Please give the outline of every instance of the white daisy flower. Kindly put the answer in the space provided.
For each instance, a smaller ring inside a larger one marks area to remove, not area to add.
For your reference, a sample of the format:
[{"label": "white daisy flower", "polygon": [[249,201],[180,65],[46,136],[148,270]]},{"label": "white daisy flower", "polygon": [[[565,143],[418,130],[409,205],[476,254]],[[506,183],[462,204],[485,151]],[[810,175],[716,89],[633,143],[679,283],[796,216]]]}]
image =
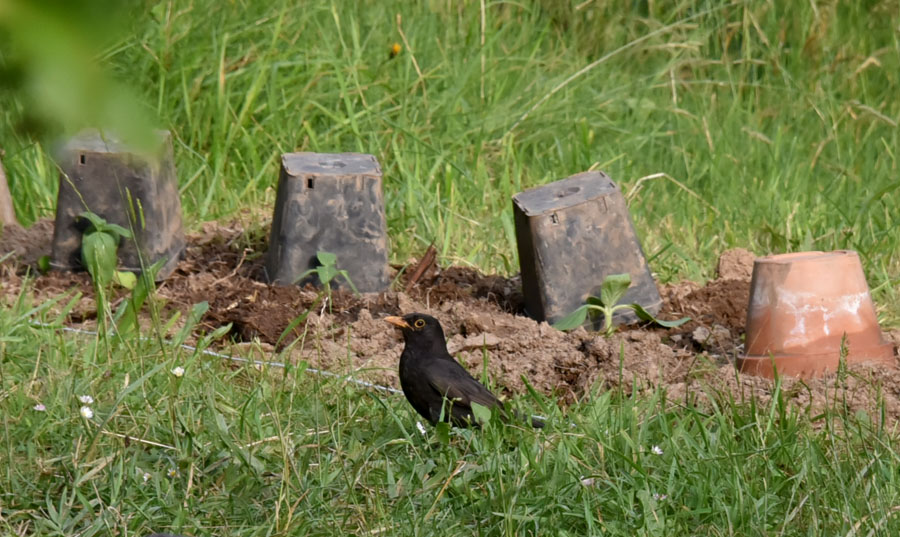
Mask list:
[{"label": "white daisy flower", "polygon": [[664,453],[662,449],[657,445],[653,445],[651,448],[651,452],[655,455],[660,456]]},{"label": "white daisy flower", "polygon": [[183,376],[185,372],[184,368],[180,366],[177,366],[171,370],[171,372],[174,376],[179,378]]},{"label": "white daisy flower", "polygon": [[87,419],[92,419],[94,414],[92,409],[88,406],[82,406],[80,410],[80,412],[81,416]]},{"label": "white daisy flower", "polygon": [[142,476],[143,483],[147,483],[151,478],[152,477],[150,473],[148,472],[144,472]]},{"label": "white daisy flower", "polygon": [[78,398],[81,403],[85,405],[89,405],[94,403],[94,399],[89,395],[82,395],[78,397]]},{"label": "white daisy flower", "polygon": [[40,412],[42,412],[46,411],[46,409],[45,405],[39,403],[33,406],[33,410]]}]

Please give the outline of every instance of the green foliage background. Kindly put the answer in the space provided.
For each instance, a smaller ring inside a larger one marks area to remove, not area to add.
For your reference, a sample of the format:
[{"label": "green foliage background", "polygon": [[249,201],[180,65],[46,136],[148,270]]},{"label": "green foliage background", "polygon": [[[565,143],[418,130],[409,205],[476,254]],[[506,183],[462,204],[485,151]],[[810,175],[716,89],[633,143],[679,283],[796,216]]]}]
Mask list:
[{"label": "green foliage background", "polygon": [[[425,0],[75,2],[0,1],[0,143],[19,217],[25,224],[53,215],[58,174],[50,156],[59,138],[90,124],[118,130],[139,143],[151,124],[172,130],[185,219],[190,227],[210,219],[240,217],[253,235],[267,232],[280,153],[358,151],[374,154],[382,164],[393,259],[404,260],[436,239],[443,261],[507,273],[518,271],[509,196],[521,190],[591,168],[606,170],[625,192],[646,253],[660,281],[709,278],[722,249],[740,245],[760,254],[807,249],[858,249],[885,325],[900,321],[898,203],[900,8],[897,1],[542,1],[508,2]],[[421,435],[404,399],[309,373],[303,364],[284,369],[238,366],[153,339],[72,336],[51,309],[75,302],[34,304],[25,295],[0,297],[0,533],[12,535],[130,535],[169,530],[198,535],[896,535],[900,530],[897,442],[884,408],[848,413],[843,378],[835,382],[828,410],[817,416],[791,404],[776,381],[769,401],[734,393],[709,393],[710,405],[667,401],[664,389],[641,395],[629,388],[644,379],[625,379],[620,390],[602,386],[569,408],[558,408],[554,399],[533,395],[516,402],[547,415],[549,427],[541,433],[511,427]],[[79,395],[92,395],[94,418],[81,418]],[[179,319],[155,319],[157,336]],[[189,315],[188,328],[202,315],[202,303]],[[394,42],[404,50],[391,59]]]}]

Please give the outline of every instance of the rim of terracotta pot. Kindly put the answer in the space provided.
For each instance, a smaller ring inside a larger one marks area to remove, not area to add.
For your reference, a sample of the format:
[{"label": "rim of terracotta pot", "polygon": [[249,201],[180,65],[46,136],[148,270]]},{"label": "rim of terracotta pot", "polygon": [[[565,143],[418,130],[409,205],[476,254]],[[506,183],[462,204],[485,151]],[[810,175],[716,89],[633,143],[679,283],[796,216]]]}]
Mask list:
[{"label": "rim of terracotta pot", "polygon": [[839,250],[830,252],[812,251],[773,255],[757,258],[754,263],[746,327],[746,353],[735,362],[742,373],[773,378],[776,368],[780,375],[810,378],[833,372],[839,367],[844,346],[846,363],[873,362],[885,365],[895,365],[893,345],[884,340],[857,252],[850,250]]}]

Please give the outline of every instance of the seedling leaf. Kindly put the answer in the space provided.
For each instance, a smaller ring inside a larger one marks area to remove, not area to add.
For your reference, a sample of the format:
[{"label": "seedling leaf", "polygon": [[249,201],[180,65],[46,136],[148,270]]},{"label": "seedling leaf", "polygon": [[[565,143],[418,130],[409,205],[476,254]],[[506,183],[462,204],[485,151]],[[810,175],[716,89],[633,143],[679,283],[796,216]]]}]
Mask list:
[{"label": "seedling leaf", "polygon": [[336,255],[332,253],[324,251],[317,251],[317,259],[321,265],[326,266],[335,266],[337,261]]},{"label": "seedling leaf", "polygon": [[132,234],[131,231],[119,225],[112,223],[105,223],[102,225],[97,227],[98,230],[117,235],[122,238],[132,238]]},{"label": "seedling leaf", "polygon": [[582,305],[574,311],[552,325],[556,329],[562,331],[567,331],[576,328],[584,323],[587,317],[589,305]]},{"label": "seedling leaf", "polygon": [[106,223],[105,219],[94,213],[87,211],[81,214],[80,217],[85,219],[89,221],[95,230],[101,229]]},{"label": "seedling leaf", "polygon": [[603,306],[611,307],[616,305],[620,299],[624,296],[631,284],[631,279],[628,273],[610,275],[605,278],[601,286],[601,294],[600,298]]},{"label": "seedling leaf", "polygon": [[117,263],[116,249],[117,241],[112,235],[104,232],[95,231],[84,235],[82,241],[82,259],[93,280],[100,286],[105,287],[112,279]]},{"label": "seedling leaf", "polygon": [[680,319],[668,321],[659,319],[654,316],[643,308],[640,304],[634,303],[630,305],[630,306],[641,320],[653,323],[666,328],[673,328],[681,325],[689,321],[691,317],[685,317]]}]

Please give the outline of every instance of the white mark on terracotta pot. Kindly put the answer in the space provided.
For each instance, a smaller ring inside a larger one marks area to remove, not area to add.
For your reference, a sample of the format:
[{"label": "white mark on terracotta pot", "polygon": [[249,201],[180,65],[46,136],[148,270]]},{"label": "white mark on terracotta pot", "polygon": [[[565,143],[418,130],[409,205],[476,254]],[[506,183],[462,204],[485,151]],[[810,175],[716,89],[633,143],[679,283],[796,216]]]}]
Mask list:
[{"label": "white mark on terracotta pot", "polygon": [[836,320],[840,321],[840,329],[845,332],[847,322],[858,317],[861,306],[868,296],[867,292],[856,293],[830,298],[824,298],[812,293],[797,292],[793,293],[779,288],[777,302],[796,323],[789,333],[790,337],[784,342],[785,346],[801,346],[808,343],[806,319],[820,316],[822,320],[822,328],[825,335],[831,335],[831,328],[828,321]]}]

